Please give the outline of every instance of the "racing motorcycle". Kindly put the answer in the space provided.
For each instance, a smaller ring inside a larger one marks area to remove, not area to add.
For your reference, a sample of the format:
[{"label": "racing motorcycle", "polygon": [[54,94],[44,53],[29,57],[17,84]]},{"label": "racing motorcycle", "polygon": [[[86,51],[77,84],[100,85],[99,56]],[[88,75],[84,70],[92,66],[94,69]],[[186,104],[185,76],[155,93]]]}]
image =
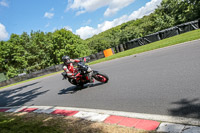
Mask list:
[{"label": "racing motorcycle", "polygon": [[[87,76],[88,76],[88,69],[92,69],[87,65],[85,65],[86,59],[85,57],[84,59],[80,60],[82,61],[77,64],[77,68],[74,68],[76,73],[79,73],[76,75],[76,79],[68,77],[66,73],[67,72],[63,72],[62,74],[64,78],[64,79],[68,79],[69,82],[74,85],[79,86],[84,86],[84,84],[90,83],[90,81]],[[98,81],[103,83],[107,83],[109,79],[109,77],[105,74],[95,70],[91,70],[94,72],[92,72],[93,82],[94,84],[94,79]]]}]

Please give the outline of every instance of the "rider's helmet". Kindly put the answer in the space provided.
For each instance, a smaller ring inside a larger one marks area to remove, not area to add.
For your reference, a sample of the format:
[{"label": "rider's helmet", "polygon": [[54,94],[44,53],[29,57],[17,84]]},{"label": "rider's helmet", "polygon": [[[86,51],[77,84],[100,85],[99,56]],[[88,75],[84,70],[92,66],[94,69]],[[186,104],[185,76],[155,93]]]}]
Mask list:
[{"label": "rider's helmet", "polygon": [[70,62],[70,57],[66,55],[67,56],[63,56],[62,59],[64,63],[65,64],[69,64]]}]

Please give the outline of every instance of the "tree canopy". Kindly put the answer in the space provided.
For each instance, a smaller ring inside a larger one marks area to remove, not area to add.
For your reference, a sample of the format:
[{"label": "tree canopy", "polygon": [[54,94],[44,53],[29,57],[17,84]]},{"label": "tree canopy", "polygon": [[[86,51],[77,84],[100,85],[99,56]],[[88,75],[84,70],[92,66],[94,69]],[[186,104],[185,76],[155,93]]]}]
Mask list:
[{"label": "tree canopy", "polygon": [[59,64],[61,64],[61,60],[62,56],[66,55],[70,55],[71,58],[76,58],[86,56],[90,54],[90,51],[88,47],[82,39],[81,40],[79,36],[73,34],[72,32],[65,29],[61,29],[56,31],[52,33],[51,32],[45,33],[40,31],[34,32],[32,31],[29,36],[25,31],[22,35],[11,34],[9,41],[1,41],[0,44],[0,64],[1,64],[0,68],[0,72],[6,72],[7,77],[13,77],[18,75],[19,74],[24,72],[27,73],[35,71],[46,68],[47,67]]}]

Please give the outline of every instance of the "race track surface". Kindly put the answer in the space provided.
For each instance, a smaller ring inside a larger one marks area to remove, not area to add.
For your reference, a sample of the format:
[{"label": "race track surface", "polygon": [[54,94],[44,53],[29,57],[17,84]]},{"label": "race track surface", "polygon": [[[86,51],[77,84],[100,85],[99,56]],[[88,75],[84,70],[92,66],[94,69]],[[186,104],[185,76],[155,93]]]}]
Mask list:
[{"label": "race track surface", "polygon": [[58,106],[85,108],[123,111],[141,113],[177,116],[200,119],[200,40],[190,42],[148,52],[147,52],[97,64],[91,66],[94,70],[98,70],[107,74],[111,80],[106,84],[102,84],[97,82],[92,86],[86,86],[82,89],[76,87],[72,85],[67,81],[62,79],[61,74],[57,74],[25,83],[0,90],[0,107],[25,105]]}]

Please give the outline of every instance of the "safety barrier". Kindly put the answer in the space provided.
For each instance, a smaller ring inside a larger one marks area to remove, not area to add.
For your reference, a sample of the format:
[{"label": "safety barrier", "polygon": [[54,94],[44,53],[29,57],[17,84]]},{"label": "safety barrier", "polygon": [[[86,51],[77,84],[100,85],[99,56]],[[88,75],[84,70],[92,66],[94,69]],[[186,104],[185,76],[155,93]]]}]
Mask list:
[{"label": "safety barrier", "polygon": [[189,22],[172,27],[158,32],[156,33],[151,34],[144,37],[138,38],[139,39],[134,39],[122,45],[121,43],[120,45],[115,47],[116,52],[120,52],[124,51],[124,49],[126,50],[134,48],[139,46],[146,45],[146,44],[161,40],[167,38],[184,33],[190,31],[195,30],[200,28],[200,19],[196,20],[191,22]]},{"label": "safety barrier", "polygon": [[34,72],[28,74],[24,74],[24,75],[12,78],[11,78],[8,80],[7,80],[0,82],[0,87],[15,83],[29,79],[41,76],[47,74],[48,74],[62,70],[62,65],[57,65],[55,66],[49,67],[45,69],[44,69]]},{"label": "safety barrier", "polygon": [[[180,34],[200,28],[200,19],[193,21],[178,25],[164,30],[160,31],[156,33],[151,34],[141,38],[135,39],[132,40],[124,44],[121,44],[117,46],[114,48],[116,53],[124,51],[130,49],[140,46],[167,38]],[[62,70],[62,65],[56,65],[39,71],[28,74],[27,74],[13,78],[10,79],[5,81],[0,82],[0,87],[14,83],[32,78],[55,72]],[[105,58],[104,52],[102,51],[98,52],[89,56],[86,56],[90,58],[90,60],[89,62],[97,60],[103,58]]]}]

